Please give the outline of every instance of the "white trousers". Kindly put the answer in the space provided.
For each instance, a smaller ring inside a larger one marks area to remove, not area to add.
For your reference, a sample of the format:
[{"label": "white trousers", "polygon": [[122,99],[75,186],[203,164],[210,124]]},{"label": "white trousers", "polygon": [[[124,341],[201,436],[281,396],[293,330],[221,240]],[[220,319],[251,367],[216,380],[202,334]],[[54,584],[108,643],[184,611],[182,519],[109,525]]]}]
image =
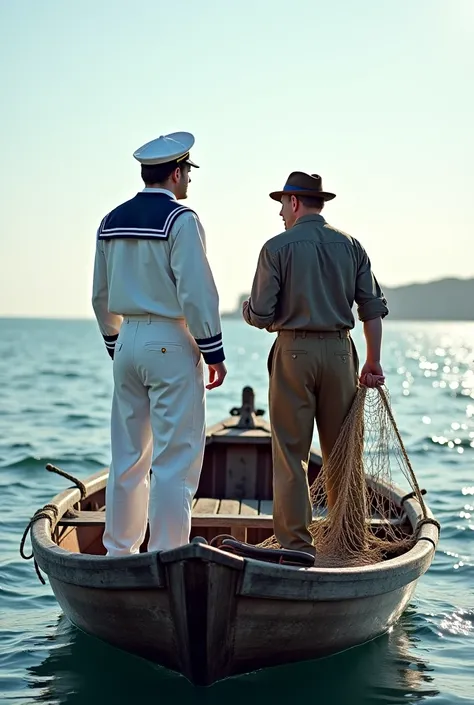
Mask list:
[{"label": "white trousers", "polygon": [[155,317],[125,317],[116,346],[113,365],[114,383],[111,423],[111,443],[112,459],[106,493],[106,522],[103,542],[109,556],[117,556],[137,553],[144,538],[148,519],[150,531],[148,550],[169,550],[189,542],[192,501],[200,479],[205,443],[205,401],[203,369],[199,348],[183,323]]}]

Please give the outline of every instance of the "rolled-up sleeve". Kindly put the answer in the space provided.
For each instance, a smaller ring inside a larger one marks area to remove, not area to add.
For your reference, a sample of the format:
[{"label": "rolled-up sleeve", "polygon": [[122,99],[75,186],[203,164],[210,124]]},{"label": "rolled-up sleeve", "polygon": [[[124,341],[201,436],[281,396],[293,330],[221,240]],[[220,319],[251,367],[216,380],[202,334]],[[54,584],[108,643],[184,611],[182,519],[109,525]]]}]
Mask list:
[{"label": "rolled-up sleeve", "polygon": [[389,311],[386,300],[379,284],[372,272],[370,260],[364,249],[359,244],[360,250],[359,265],[356,282],[355,302],[356,301],[359,320],[363,322],[380,317],[383,318],[388,315]]},{"label": "rolled-up sleeve", "polygon": [[222,336],[218,293],[206,253],[204,229],[195,214],[187,213],[179,218],[173,227],[170,265],[176,281],[177,296],[190,332],[194,338],[207,364],[217,364],[225,359]]},{"label": "rolled-up sleeve", "polygon": [[264,246],[261,251],[259,257],[248,304],[243,310],[243,316],[247,323],[258,328],[263,329],[268,328],[274,321],[277,303],[280,290],[280,284],[281,280],[279,267],[274,254],[272,253]]}]

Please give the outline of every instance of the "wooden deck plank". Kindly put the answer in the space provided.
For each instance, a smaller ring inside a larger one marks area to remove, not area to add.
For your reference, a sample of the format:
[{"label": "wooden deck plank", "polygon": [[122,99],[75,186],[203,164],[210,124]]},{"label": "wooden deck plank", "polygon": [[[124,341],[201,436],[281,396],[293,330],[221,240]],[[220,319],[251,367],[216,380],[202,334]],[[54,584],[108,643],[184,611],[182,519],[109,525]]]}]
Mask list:
[{"label": "wooden deck plank", "polygon": [[240,503],[240,514],[244,516],[254,516],[258,515],[259,509],[259,501],[255,499],[243,499]]},{"label": "wooden deck plank", "polygon": [[[221,435],[214,435],[212,441],[213,443],[218,444],[229,444],[230,439],[233,444],[242,444],[248,447],[249,443],[249,439],[248,436],[240,435],[241,434],[233,436]],[[251,445],[268,445],[270,442],[270,436],[267,434],[262,434],[255,437],[251,438]]]},{"label": "wooden deck plank", "polygon": [[[196,527],[240,527],[267,528],[271,521],[271,517],[261,517],[257,515],[251,516],[245,516],[233,514],[221,514],[213,513],[207,514],[193,513],[192,518],[192,525]],[[61,518],[58,523],[58,526],[97,526],[105,524],[105,512],[95,511],[81,511],[74,516]]]},{"label": "wooden deck plank", "polygon": [[255,515],[256,516],[227,515],[221,514],[207,515],[193,514],[192,519],[192,527],[205,527],[209,528],[213,527],[226,528],[240,527],[253,528],[272,528],[272,517]]},{"label": "wooden deck plank", "polygon": [[239,515],[240,509],[240,504],[239,500],[225,499],[221,499],[219,507],[218,514],[233,515]]},{"label": "wooden deck plank", "polygon": [[257,429],[248,429],[244,430],[236,428],[223,428],[213,433],[213,438],[226,436],[227,437],[232,437],[233,442],[237,438],[244,439],[253,438],[251,439],[260,438],[264,438],[267,440],[271,438],[271,432],[265,429],[255,428]]},{"label": "wooden deck plank", "polygon": [[[220,502],[218,517],[226,516],[230,516],[242,519],[240,515],[240,500],[222,499]],[[246,542],[247,538],[247,526],[241,523],[240,525],[228,526],[233,536],[238,540]]]},{"label": "wooden deck plank", "polygon": [[272,516],[273,512],[273,501],[269,500],[261,500],[260,503],[259,514],[262,515],[268,515]]},{"label": "wooden deck plank", "polygon": [[102,524],[105,524],[105,511],[88,511],[82,510],[78,512],[70,512],[71,516],[63,516],[58,522],[58,526],[94,526]]},{"label": "wooden deck plank", "polygon": [[212,515],[217,513],[219,505],[219,500],[210,498],[198,498],[196,503],[193,509],[193,514],[205,514]]}]

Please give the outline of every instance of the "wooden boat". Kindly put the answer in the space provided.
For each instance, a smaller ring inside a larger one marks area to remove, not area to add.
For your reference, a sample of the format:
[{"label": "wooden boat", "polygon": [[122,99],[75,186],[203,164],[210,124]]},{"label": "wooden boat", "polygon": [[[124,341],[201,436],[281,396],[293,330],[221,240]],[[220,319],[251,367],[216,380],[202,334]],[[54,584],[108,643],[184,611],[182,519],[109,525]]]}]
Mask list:
[{"label": "wooden boat", "polygon": [[[218,680],[257,669],[331,654],[368,641],[386,632],[406,608],[419,579],[431,564],[438,539],[438,529],[432,523],[419,526],[417,544],[404,554],[377,564],[354,568],[305,568],[264,562],[228,553],[202,542],[224,532],[254,544],[272,535],[272,479],[270,427],[253,405],[253,390],[244,388],[242,407],[231,410],[231,417],[208,429],[206,450],[200,486],[193,505],[192,543],[169,552],[146,552],[146,542],[138,555],[116,558],[105,557],[101,539],[104,527],[107,468],[86,479],[82,488],[69,488],[53,498],[55,521],[49,522],[47,508],[32,525],[32,542],[35,561],[47,575],[55,595],[65,614],[77,627],[116,646],[178,672],[197,685],[209,685]],[[421,518],[421,507],[415,499],[403,500],[404,492],[395,487],[373,487],[400,510],[401,522],[411,534]],[[322,465],[320,456],[314,447],[311,451],[309,473],[311,482]]]}]

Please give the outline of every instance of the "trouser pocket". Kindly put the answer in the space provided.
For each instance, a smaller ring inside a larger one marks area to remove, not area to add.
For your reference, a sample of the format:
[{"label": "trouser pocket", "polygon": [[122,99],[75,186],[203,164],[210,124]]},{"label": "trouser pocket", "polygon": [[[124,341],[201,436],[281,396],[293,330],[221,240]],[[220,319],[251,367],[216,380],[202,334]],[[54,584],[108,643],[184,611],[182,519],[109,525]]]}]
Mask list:
[{"label": "trouser pocket", "polygon": [[272,345],[268,355],[267,362],[267,368],[269,376],[272,376],[273,362],[275,352],[275,348],[277,340],[275,339]]},{"label": "trouser pocket", "polygon": [[354,364],[354,367],[357,375],[359,372],[360,363],[356,347],[352,338],[353,337],[350,337],[350,341],[352,352]]}]

